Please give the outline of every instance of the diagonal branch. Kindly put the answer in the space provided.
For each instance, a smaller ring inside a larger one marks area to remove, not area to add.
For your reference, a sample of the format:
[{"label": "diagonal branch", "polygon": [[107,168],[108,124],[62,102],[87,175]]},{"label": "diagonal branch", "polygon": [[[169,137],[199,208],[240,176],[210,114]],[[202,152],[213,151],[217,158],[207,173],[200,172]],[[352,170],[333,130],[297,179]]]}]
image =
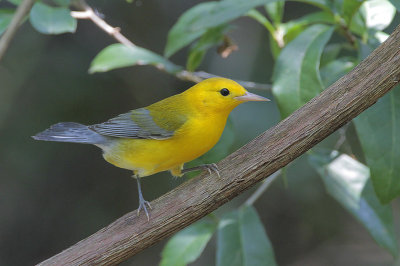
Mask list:
[{"label": "diagonal branch", "polygon": [[[85,0],[75,0],[73,3],[74,6],[81,11],[72,11],[71,16],[77,19],[89,19],[101,29],[111,36],[116,40],[121,43],[129,47],[137,46],[128,39],[120,32],[120,28],[111,26],[103,19],[87,4]],[[200,82],[205,79],[212,77],[216,77],[217,75],[212,74],[202,71],[194,72],[183,70],[174,74],[177,78],[186,81],[190,81],[196,83]],[[272,86],[269,84],[265,84],[248,81],[234,80],[248,89],[271,90]],[[167,72],[165,68],[156,68],[158,69]]]},{"label": "diagonal branch", "polygon": [[400,27],[398,27],[387,40],[353,70],[287,118],[274,127],[268,130],[223,160],[218,163],[221,178],[204,174],[190,180],[152,202],[151,220],[147,223],[147,218],[143,215],[137,217],[135,211],[129,213],[92,235],[64,251],[41,263],[40,265],[78,265],[97,264],[106,265],[119,263],[205,216],[258,182],[280,169],[302,154],[372,105],[400,81]]}]

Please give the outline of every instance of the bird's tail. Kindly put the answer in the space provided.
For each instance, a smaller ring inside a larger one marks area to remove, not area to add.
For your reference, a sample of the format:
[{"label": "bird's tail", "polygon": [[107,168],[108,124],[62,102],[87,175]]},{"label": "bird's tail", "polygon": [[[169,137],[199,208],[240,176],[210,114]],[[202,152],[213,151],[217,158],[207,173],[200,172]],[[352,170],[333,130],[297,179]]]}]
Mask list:
[{"label": "bird's tail", "polygon": [[70,122],[62,122],[51,126],[50,128],[32,137],[36,140],[50,141],[65,142],[79,143],[90,144],[101,144],[107,142],[107,137],[101,135],[90,129],[86,126],[78,123]]}]

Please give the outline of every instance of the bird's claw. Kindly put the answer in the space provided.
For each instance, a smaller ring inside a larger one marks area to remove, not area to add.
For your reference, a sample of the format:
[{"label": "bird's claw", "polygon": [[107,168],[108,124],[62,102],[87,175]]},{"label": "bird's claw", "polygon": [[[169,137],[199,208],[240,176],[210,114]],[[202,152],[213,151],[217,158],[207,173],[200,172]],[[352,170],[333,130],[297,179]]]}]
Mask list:
[{"label": "bird's claw", "polygon": [[210,163],[212,164],[205,164],[194,167],[192,168],[184,169],[180,172],[183,174],[194,171],[205,170],[207,170],[210,175],[212,175],[213,172],[217,174],[218,177],[220,177],[219,171],[217,165],[214,163]]},{"label": "bird's claw", "polygon": [[214,163],[210,163],[212,164],[205,164],[204,167],[208,171],[211,176],[212,172],[216,173],[219,178],[221,177],[219,173],[219,171],[218,166]]},{"label": "bird's claw", "polygon": [[151,207],[150,203],[142,198],[141,200],[140,198],[139,206],[137,212],[137,216],[139,216],[141,210],[143,209],[147,217],[148,221],[150,220],[148,211],[146,205],[147,205],[150,210],[151,208]]}]

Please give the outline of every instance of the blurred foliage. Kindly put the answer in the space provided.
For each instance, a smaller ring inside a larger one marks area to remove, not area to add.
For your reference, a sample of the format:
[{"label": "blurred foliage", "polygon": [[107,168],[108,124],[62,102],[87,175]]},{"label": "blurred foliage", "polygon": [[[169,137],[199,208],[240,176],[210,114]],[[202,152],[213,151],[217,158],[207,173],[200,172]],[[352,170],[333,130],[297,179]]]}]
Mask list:
[{"label": "blurred foliage", "polygon": [[190,52],[188,56],[186,67],[189,71],[194,71],[200,64],[203,59],[206,51],[215,45],[221,43],[227,30],[229,29],[228,25],[223,24],[213,28],[208,29],[203,35],[191,48]]},{"label": "blurred foliage", "polygon": [[69,32],[75,32],[77,25],[77,20],[70,15],[70,10],[65,7],[52,7],[39,2],[34,4],[29,15],[30,21],[33,27],[39,32],[45,34],[59,34]]},{"label": "blurred foliage", "polygon": [[93,60],[89,70],[90,73],[100,72],[104,72],[109,71],[116,68],[138,65],[153,65],[161,69],[165,69],[168,73],[174,73],[180,70],[181,68],[168,61],[168,60],[150,51],[136,46],[134,47],[128,47],[122,44],[112,44],[101,51]]},{"label": "blurred foliage", "polygon": [[229,265],[235,266],[238,265],[276,265],[274,256],[271,244],[267,236],[257,213],[253,207],[249,206],[243,206],[237,210],[227,213],[221,217],[218,225],[217,246],[216,265],[220,266]]},{"label": "blurred foliage", "polygon": [[328,193],[333,197],[362,223],[370,233],[377,243],[391,252],[393,256],[397,256],[398,248],[394,232],[392,212],[390,206],[386,205],[382,206],[379,201],[371,185],[369,169],[364,165],[356,160],[345,154],[340,154],[336,151],[327,151],[321,150],[312,153],[309,157],[311,164],[321,176]]},{"label": "blurred foliage", "polygon": [[[273,95],[282,119],[289,115],[349,71],[387,38],[394,21],[398,21],[399,4],[397,0],[298,0],[293,3],[275,0],[232,0],[174,3],[127,1],[134,9],[147,4],[148,13],[137,14],[138,20],[118,4],[101,1],[89,4],[108,6],[112,14],[109,18],[129,21],[124,29],[130,29],[128,23],[141,26],[131,28],[137,38],[142,35],[141,47],[128,47],[98,40],[99,33],[86,29],[84,34],[77,32],[77,20],[70,15],[71,2],[67,0],[37,1],[29,14],[30,25],[40,33],[49,34],[75,33],[72,38],[80,45],[71,52],[63,52],[72,42],[59,35],[57,45],[47,47],[36,41],[37,52],[31,59],[38,66],[48,66],[42,69],[29,64],[20,67],[18,62],[27,55],[19,53],[25,47],[17,44],[5,60],[7,68],[0,65],[0,75],[5,89],[2,93],[4,103],[0,110],[0,129],[4,129],[0,170],[3,175],[20,176],[20,180],[2,179],[3,197],[9,199],[19,195],[26,195],[25,205],[30,204],[31,197],[40,197],[40,186],[64,195],[66,211],[85,218],[77,230],[68,218],[59,224],[64,233],[55,237],[71,237],[67,244],[60,244],[51,250],[55,252],[81,238],[80,233],[68,234],[68,228],[75,233],[87,226],[89,232],[132,208],[133,201],[119,208],[113,213],[102,214],[104,210],[88,207],[96,201],[91,197],[98,189],[101,200],[112,205],[124,201],[122,190],[130,194],[126,184],[120,186],[106,178],[100,180],[88,169],[95,168],[104,170],[105,176],[114,174],[111,169],[87,159],[95,153],[87,150],[79,156],[82,146],[58,154],[59,147],[34,144],[25,140],[27,136],[60,119],[69,120],[79,116],[82,121],[105,120],[113,115],[100,98],[113,102],[114,115],[125,111],[132,98],[138,106],[160,99],[177,92],[176,87],[188,87],[174,82],[168,77],[154,78],[154,69],[142,68],[134,71],[119,69],[130,66],[147,65],[158,68],[173,76],[186,68],[190,72],[202,67],[219,75],[246,76],[243,72],[251,68],[262,70],[262,76],[249,78],[264,80],[273,73]],[[327,199],[321,201],[325,194],[320,192],[323,184],[328,195],[358,220],[378,244],[397,258],[398,252],[391,202],[400,195],[399,143],[400,127],[400,88],[396,88],[357,118],[353,124],[325,141],[307,155],[310,166],[305,159],[299,166],[294,163],[287,168],[288,187],[285,193],[289,205],[301,202],[310,207],[299,210],[299,226],[329,239],[337,227],[334,204]],[[219,210],[210,218],[197,222],[178,233],[167,242],[161,255],[161,265],[184,265],[198,261],[208,264],[213,261],[218,265],[271,265],[289,262],[287,249],[290,245],[279,242],[294,226],[281,221],[293,212],[280,197],[278,207],[261,198],[255,206],[241,206],[236,202]],[[207,154],[192,162],[188,166],[218,161],[263,130],[276,114],[276,109],[255,109],[239,107],[231,116],[220,142]],[[253,29],[255,22],[267,31],[262,36],[270,40],[261,42],[263,46],[239,52],[224,61],[214,53],[211,57],[211,49],[220,45],[230,36],[239,36],[243,47],[257,42],[245,35]],[[7,28],[14,13],[13,5],[18,5],[22,1],[12,0],[0,7],[0,36]],[[59,208],[63,203],[40,199],[35,207],[23,206],[34,217],[43,210]],[[151,185],[154,196],[166,191],[180,181],[171,184],[167,179],[155,179]],[[45,243],[38,249],[48,247],[53,224],[47,218],[39,234]],[[74,157],[80,162],[70,173],[72,179],[47,178],[67,170]],[[150,16],[159,24],[153,25],[154,35],[168,35],[164,48],[163,36],[149,37],[151,30],[143,26]],[[0,264],[26,264],[28,259],[1,256]],[[269,229],[271,242],[264,229],[266,217],[277,222],[278,234]],[[41,252],[31,245],[30,256],[38,261],[52,254],[48,250]],[[61,192],[62,186],[84,186],[88,194]],[[2,226],[21,228],[24,224],[6,215],[7,219],[0,222]],[[35,119],[31,119],[32,111],[24,109],[30,102],[17,99],[22,93],[34,102]],[[304,243],[309,237],[306,230],[298,230],[304,233],[298,237],[299,246],[310,247],[313,243]],[[135,86],[130,91],[115,86],[121,81]],[[174,24],[171,18],[166,25],[159,23],[164,17],[180,16]],[[13,193],[10,187],[17,187],[19,181],[24,183],[23,191]],[[280,213],[284,217],[257,211],[265,208]],[[4,214],[16,213],[9,206],[0,206]],[[257,54],[269,47],[268,61]],[[89,68],[90,73],[112,71],[89,78],[85,72]],[[315,213],[329,212],[332,218],[318,218]],[[313,168],[322,180],[302,178],[313,175]],[[40,37],[27,35],[16,40],[35,40]],[[276,185],[267,194],[274,194],[281,189]],[[1,250],[13,250],[5,241]],[[1,235],[3,239],[11,239],[3,229]],[[215,246],[215,251],[207,250],[207,243]],[[210,259],[201,253],[214,254],[215,259]],[[246,65],[244,58],[251,58],[251,65]],[[34,87],[36,91],[25,91],[25,87]],[[93,220],[84,206],[91,209]],[[58,87],[44,89],[51,83]],[[37,228],[44,217],[35,222]],[[211,241],[216,232],[216,244]],[[30,75],[42,71],[44,75]],[[86,182],[82,174],[89,175]],[[29,27],[24,31],[32,34]],[[70,201],[84,204],[73,205]],[[116,12],[113,5],[120,7]],[[21,209],[18,203],[14,208]]]},{"label": "blurred foliage", "polygon": [[[333,28],[323,25],[313,25],[308,28],[284,48],[277,59],[274,71],[274,79],[273,92],[274,96],[277,100],[282,117],[285,118],[289,115],[321,92],[324,87],[319,72],[319,63],[322,52],[325,45],[332,35]],[[289,75],[291,78],[287,79]]]},{"label": "blurred foliage", "polygon": [[355,119],[355,124],[359,138],[361,142],[368,166],[371,168],[371,174],[376,193],[382,202],[388,203],[400,194],[400,178],[399,180],[400,166],[399,162],[400,154],[400,88],[396,87],[376,103],[373,108],[367,110]]},{"label": "blurred foliage", "polygon": [[198,258],[203,251],[208,242],[217,228],[217,224],[215,220],[211,219],[204,219],[187,228],[182,230],[173,237],[170,240],[163,250],[162,258],[163,258],[160,264],[162,266],[180,266],[185,265],[194,261]]}]

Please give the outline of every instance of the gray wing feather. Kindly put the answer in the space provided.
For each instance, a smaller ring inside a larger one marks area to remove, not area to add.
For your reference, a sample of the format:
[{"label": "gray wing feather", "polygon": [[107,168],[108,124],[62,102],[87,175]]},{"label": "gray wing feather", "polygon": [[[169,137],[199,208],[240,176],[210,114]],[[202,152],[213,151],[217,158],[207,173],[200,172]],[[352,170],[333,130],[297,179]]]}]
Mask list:
[{"label": "gray wing feather", "polygon": [[171,137],[175,133],[172,131],[168,131],[158,126],[153,120],[148,110],[144,108],[140,108],[127,113],[122,114],[103,123],[89,126],[90,129],[102,135],[107,136],[123,138],[144,139],[166,139]]},{"label": "gray wing feather", "polygon": [[33,136],[34,139],[39,140],[49,141],[66,142],[80,143],[93,144],[102,144],[107,142],[108,138],[91,130],[86,126],[78,123],[68,122],[62,122],[51,126],[50,128]]}]

